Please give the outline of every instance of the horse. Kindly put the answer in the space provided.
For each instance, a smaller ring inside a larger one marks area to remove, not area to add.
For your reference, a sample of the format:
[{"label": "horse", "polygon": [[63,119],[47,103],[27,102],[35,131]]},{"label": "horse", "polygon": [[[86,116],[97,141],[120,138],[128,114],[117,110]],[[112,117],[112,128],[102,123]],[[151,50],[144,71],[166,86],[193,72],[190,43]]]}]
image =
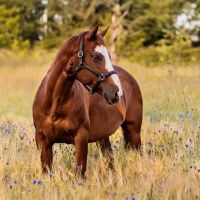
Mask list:
[{"label": "horse", "polygon": [[140,149],[141,143],[140,130],[141,132],[143,105],[141,91],[137,82],[129,73],[122,68],[112,65],[110,55],[106,47],[103,39],[107,32],[108,28],[104,29],[102,32],[98,32],[98,25],[92,29],[73,36],[63,43],[57,54],[53,63],[41,83],[36,93],[32,108],[33,114],[33,121],[35,128],[35,139],[37,148],[41,150],[41,157],[42,171],[45,173],[52,169],[52,163],[53,159],[52,146],[56,143],[74,144],[76,152],[75,154],[76,158],[75,174],[80,174],[80,176],[85,177],[87,161],[88,143],[96,141],[104,156],[112,162],[112,147],[109,138],[120,126],[123,132],[125,149]]}]

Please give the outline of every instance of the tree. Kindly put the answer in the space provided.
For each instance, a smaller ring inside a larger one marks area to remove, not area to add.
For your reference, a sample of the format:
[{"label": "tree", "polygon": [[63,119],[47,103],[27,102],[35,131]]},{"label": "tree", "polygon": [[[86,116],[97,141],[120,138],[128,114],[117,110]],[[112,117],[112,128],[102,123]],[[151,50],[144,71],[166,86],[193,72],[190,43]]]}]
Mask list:
[{"label": "tree", "polygon": [[19,33],[20,35],[22,40],[29,40],[31,44],[35,43],[33,42],[40,39],[39,38],[41,34],[41,17],[44,11],[44,5],[42,1],[43,0],[33,0],[29,1],[19,0],[11,0],[7,1],[3,0],[0,0],[0,5],[2,5],[8,10],[13,8],[14,7],[18,9],[18,17],[19,15],[18,24],[19,28],[20,26]]},{"label": "tree", "polygon": [[20,39],[20,36],[19,31],[20,33],[19,24],[19,10],[16,8],[15,7],[8,9],[4,6],[0,6],[0,46],[3,47],[12,47],[10,46],[14,43],[13,42]]}]

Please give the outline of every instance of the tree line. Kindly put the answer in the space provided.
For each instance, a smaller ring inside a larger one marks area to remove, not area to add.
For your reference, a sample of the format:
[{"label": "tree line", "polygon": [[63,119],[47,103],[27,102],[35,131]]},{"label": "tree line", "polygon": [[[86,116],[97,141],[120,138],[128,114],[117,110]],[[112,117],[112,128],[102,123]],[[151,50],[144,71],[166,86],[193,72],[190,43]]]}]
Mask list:
[{"label": "tree line", "polygon": [[116,45],[120,51],[128,52],[132,48],[136,48],[161,44],[170,45],[180,37],[180,33],[191,31],[195,26],[189,29],[184,24],[177,26],[177,19],[182,15],[187,17],[187,23],[192,23],[192,21],[199,20],[200,0],[165,0],[161,1],[153,0],[70,0],[11,0],[0,0],[0,47],[9,48],[13,45],[21,45],[26,44],[31,47],[38,43],[43,43],[46,48],[52,48],[57,46],[65,38],[67,38],[73,34],[84,30],[97,24],[97,23],[104,27],[110,25],[109,38],[111,52],[116,53]]}]

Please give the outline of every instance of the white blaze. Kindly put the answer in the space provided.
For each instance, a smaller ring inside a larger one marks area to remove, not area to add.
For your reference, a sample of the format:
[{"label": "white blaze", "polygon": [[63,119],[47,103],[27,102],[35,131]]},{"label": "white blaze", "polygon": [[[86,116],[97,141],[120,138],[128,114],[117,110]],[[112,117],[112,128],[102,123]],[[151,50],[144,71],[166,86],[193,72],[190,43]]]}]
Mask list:
[{"label": "white blaze", "polygon": [[[107,48],[103,45],[98,45],[97,47],[96,45],[95,51],[100,53],[104,56],[105,60],[105,66],[108,71],[109,73],[109,71],[113,71],[114,69],[110,59],[109,54]],[[111,77],[114,83],[119,89],[118,94],[119,98],[122,98],[120,97],[124,94],[123,93],[120,80],[117,74],[112,74]]]}]

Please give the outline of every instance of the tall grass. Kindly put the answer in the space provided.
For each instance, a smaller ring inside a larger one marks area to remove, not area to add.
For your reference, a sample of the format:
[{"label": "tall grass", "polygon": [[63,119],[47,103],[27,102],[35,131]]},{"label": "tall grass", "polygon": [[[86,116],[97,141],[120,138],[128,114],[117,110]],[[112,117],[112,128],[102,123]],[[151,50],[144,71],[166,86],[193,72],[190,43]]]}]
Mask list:
[{"label": "tall grass", "polygon": [[53,58],[53,53],[49,54],[43,52],[38,55],[33,52],[29,58],[20,59],[10,56],[5,60],[1,60],[0,71],[0,135],[1,139],[0,150],[0,199],[44,199],[48,200],[55,199],[149,199],[178,199],[182,200],[195,199],[200,199],[200,94],[199,90],[200,82],[200,66],[176,67],[169,65],[157,68],[148,68],[133,64],[125,60],[121,60],[119,64],[129,71],[138,81],[142,91],[144,102],[144,117],[141,135],[142,137],[142,146],[143,154],[139,155],[135,152],[126,152],[123,148],[123,139],[120,129],[111,137],[115,160],[115,173],[111,172],[107,169],[102,156],[95,144],[90,144],[89,149],[87,173],[87,178],[84,184],[78,184],[74,176],[74,168],[75,164],[74,151],[74,147],[70,145],[56,144],[53,149],[54,157],[53,171],[47,175],[41,175],[40,156],[40,152],[37,151],[34,139],[34,128],[32,124],[31,112],[31,108],[35,92],[42,78],[48,69]]}]

